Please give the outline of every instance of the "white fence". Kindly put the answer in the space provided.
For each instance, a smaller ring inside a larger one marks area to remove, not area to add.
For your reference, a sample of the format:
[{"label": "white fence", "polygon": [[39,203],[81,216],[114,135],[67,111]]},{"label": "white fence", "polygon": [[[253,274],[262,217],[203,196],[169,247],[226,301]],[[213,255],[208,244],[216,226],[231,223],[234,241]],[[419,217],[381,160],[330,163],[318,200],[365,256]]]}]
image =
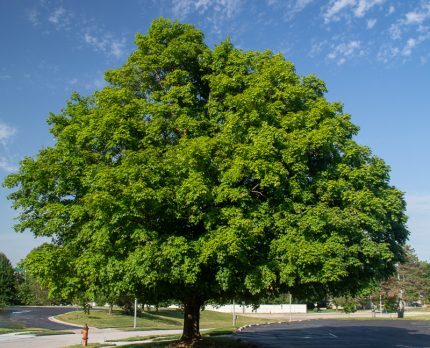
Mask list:
[{"label": "white fence", "polygon": [[[253,310],[252,306],[247,306],[239,304],[235,304],[235,311],[237,314],[244,313],[274,313],[272,314],[279,313],[306,313],[306,304],[291,304],[293,305],[285,304],[273,305],[263,304],[254,310]],[[228,313],[233,313],[233,305],[229,305],[217,306],[206,305],[204,309],[208,310],[221,312]]]}]

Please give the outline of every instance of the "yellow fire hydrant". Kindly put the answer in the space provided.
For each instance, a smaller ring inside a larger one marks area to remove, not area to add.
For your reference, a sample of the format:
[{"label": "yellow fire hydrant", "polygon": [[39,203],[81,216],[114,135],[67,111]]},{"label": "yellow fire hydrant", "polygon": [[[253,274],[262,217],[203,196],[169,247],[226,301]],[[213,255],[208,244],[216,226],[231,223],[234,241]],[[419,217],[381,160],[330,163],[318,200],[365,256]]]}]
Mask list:
[{"label": "yellow fire hydrant", "polygon": [[89,328],[86,322],[81,332],[82,334],[82,346],[86,347],[88,342],[88,334]]}]

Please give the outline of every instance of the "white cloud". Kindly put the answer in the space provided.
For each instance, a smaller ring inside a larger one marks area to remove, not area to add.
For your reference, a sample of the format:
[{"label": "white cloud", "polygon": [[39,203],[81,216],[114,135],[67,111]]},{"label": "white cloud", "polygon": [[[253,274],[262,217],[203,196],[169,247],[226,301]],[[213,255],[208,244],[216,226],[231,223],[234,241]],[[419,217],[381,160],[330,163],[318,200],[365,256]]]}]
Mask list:
[{"label": "white cloud", "polygon": [[388,31],[392,39],[395,40],[400,39],[402,34],[402,28],[400,24],[398,23],[396,23],[391,25]]},{"label": "white cloud", "polygon": [[291,20],[299,13],[303,11],[307,7],[311,4],[315,2],[315,0],[298,0],[282,1],[270,0],[266,0],[267,5],[274,8],[278,12],[282,12],[284,16],[287,20]]},{"label": "white cloud", "polygon": [[407,40],[405,45],[402,51],[402,55],[407,57],[411,55],[412,54],[412,50],[422,43],[430,38],[430,33],[426,33],[424,34],[419,36],[415,38],[412,37]]},{"label": "white cloud", "polygon": [[71,29],[71,25],[72,13],[68,11],[62,7],[60,7],[53,10],[53,11],[48,14],[48,22],[53,25],[54,25],[57,30],[63,29],[65,30],[69,30]]},{"label": "white cloud", "polygon": [[40,24],[39,18],[40,14],[37,10],[33,9],[29,11],[28,10],[27,17],[31,24],[34,24],[32,25],[36,26]]},{"label": "white cloud", "polygon": [[402,51],[402,55],[405,56],[410,56],[414,47],[418,44],[417,40],[413,38],[409,38],[411,39],[408,39],[405,46]]},{"label": "white cloud", "polygon": [[172,9],[174,16],[183,19],[192,13],[196,12],[202,14],[208,12],[220,14],[228,18],[232,18],[239,10],[242,4],[242,0],[177,0],[173,2]]},{"label": "white cloud", "polygon": [[3,123],[0,123],[0,144],[1,142],[4,146],[6,143],[6,141],[16,133],[16,129],[7,125]]},{"label": "white cloud", "polygon": [[56,9],[49,15],[48,20],[48,21],[55,24],[59,24],[62,18],[65,16],[66,12],[64,8],[61,7]]},{"label": "white cloud", "polygon": [[313,0],[296,0],[296,1],[293,6],[292,9],[293,12],[296,13],[303,11],[305,8],[313,2],[315,1]]},{"label": "white cloud", "polygon": [[377,5],[381,5],[386,0],[359,0],[357,6],[354,11],[355,15],[358,17],[362,17],[372,8]]},{"label": "white cloud", "polygon": [[426,19],[430,18],[430,2],[426,4],[425,4],[419,9],[406,13],[405,17],[404,22],[406,25],[419,24],[423,23]]},{"label": "white cloud", "polygon": [[342,11],[346,7],[355,5],[356,1],[354,0],[332,0],[329,5],[324,15],[325,22],[329,22],[333,20],[337,20],[337,14]]},{"label": "white cloud", "polygon": [[277,13],[282,13],[284,18],[289,21],[293,19],[296,15],[306,9],[310,5],[316,1],[314,0],[298,0],[282,1],[270,0],[266,0],[267,6],[274,8]]},{"label": "white cloud", "polygon": [[388,11],[388,15],[390,15],[394,13],[395,11],[395,7],[392,5],[390,5]]},{"label": "white cloud", "polygon": [[109,55],[113,56],[118,59],[122,57],[124,53],[125,43],[125,39],[119,39],[113,38],[110,34],[106,34],[103,36],[97,36],[87,33],[85,33],[83,38],[85,43],[92,47],[95,51],[103,53],[107,53]]},{"label": "white cloud", "polygon": [[403,18],[399,19],[396,23],[392,24],[389,30],[392,39],[397,39],[401,38],[402,34],[405,32],[412,30],[411,27],[416,28],[418,25],[418,32],[428,31],[427,27],[423,26],[423,23],[429,19],[430,19],[430,1],[422,3],[420,7],[406,13]]},{"label": "white cloud", "polygon": [[367,12],[377,5],[383,4],[387,0],[331,0],[324,14],[324,19],[326,23],[339,20],[342,13],[348,14],[347,10],[348,11],[352,12],[352,15],[359,18],[364,17]]},{"label": "white cloud", "polygon": [[377,22],[377,20],[373,18],[368,20],[367,21],[367,27],[368,29],[372,29],[375,25]]},{"label": "white cloud", "polygon": [[336,60],[338,65],[344,64],[348,59],[364,55],[364,51],[361,48],[361,42],[356,40],[351,40],[353,41],[340,43],[339,45],[333,47],[331,52],[329,53],[327,57],[332,60]]},{"label": "white cloud", "polygon": [[386,44],[379,50],[379,51],[377,55],[377,60],[386,64],[398,56],[400,52],[399,48],[392,45]]},{"label": "white cloud", "polygon": [[[14,135],[16,134],[16,129],[1,122],[0,123],[0,143],[2,146],[2,152],[7,152],[7,143],[10,138]],[[8,172],[12,172],[17,170],[16,166],[9,161],[5,156],[1,156],[0,159],[0,170]]]}]

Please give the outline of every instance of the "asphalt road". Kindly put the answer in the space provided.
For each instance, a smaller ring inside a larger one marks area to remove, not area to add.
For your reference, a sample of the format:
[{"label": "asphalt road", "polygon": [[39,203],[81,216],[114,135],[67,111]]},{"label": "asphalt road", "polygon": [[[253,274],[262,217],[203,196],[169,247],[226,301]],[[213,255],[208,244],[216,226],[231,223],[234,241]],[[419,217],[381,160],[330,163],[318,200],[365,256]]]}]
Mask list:
[{"label": "asphalt road", "polygon": [[236,338],[256,345],[263,348],[283,348],[320,347],[327,348],[331,347],[360,348],[430,348],[430,321],[407,320],[313,320],[302,322],[295,322],[284,324],[273,324],[253,326],[235,334]]},{"label": "asphalt road", "polygon": [[74,307],[8,307],[0,315],[0,327],[16,327],[39,328],[58,330],[76,329],[77,327],[53,322],[48,319],[49,317],[54,316],[68,312],[73,311]]}]

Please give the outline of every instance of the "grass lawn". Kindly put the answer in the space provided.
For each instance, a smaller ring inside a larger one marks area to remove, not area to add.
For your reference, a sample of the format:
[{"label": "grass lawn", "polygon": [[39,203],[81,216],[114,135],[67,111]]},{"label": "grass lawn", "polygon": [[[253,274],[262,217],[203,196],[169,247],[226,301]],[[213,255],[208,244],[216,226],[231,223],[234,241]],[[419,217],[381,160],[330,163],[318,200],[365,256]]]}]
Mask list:
[{"label": "grass lawn", "polygon": [[[101,328],[117,328],[133,330],[151,330],[172,329],[182,329],[183,325],[183,313],[177,310],[169,310],[165,309],[158,312],[144,312],[137,319],[137,328],[133,329],[133,316],[121,314],[121,311],[113,311],[110,316],[107,310],[102,309],[98,310],[91,310],[89,316],[82,311],[75,311],[57,316],[56,318],[63,321],[81,325],[87,324],[94,327]],[[232,324],[232,318],[231,314],[222,313],[211,311],[202,311],[201,315],[200,326],[201,329],[211,329],[211,331],[226,332],[231,332],[234,328]],[[270,322],[275,322],[278,320],[274,320],[259,318],[247,317],[239,315],[236,324],[239,327],[250,324],[260,324]]]},{"label": "grass lawn", "polygon": [[4,328],[0,328],[0,335],[3,334],[11,333],[16,332],[23,331],[20,329],[16,329]]},{"label": "grass lawn", "polygon": [[[200,348],[248,348],[252,346],[228,337],[219,336],[223,334],[230,334],[235,329],[232,325],[232,318],[231,314],[222,313],[211,311],[202,311],[201,316],[200,327],[203,335],[202,340],[193,344],[193,347]],[[99,328],[112,328],[131,329],[133,325],[133,316],[125,315],[118,310],[109,315],[107,310],[92,310],[88,316],[82,311],[76,311],[57,316],[58,319],[81,325],[86,324]],[[158,312],[144,312],[141,316],[137,318],[137,330],[168,329],[182,329],[183,321],[183,313],[177,310],[169,310],[165,309]],[[117,341],[129,341],[130,344],[123,347],[145,347],[149,348],[156,347],[175,347],[181,335],[170,335],[163,337],[146,335],[148,336],[136,336],[126,339]],[[236,327],[252,324],[262,324],[270,322],[275,322],[278,320],[239,316],[236,323]],[[134,344],[131,341],[145,340],[152,338],[155,342]],[[95,344],[88,347],[98,347],[101,345]],[[166,339],[170,341],[164,342],[159,340]],[[79,345],[73,347],[79,347]]]},{"label": "grass lawn", "polygon": [[73,334],[73,331],[59,330],[40,329],[38,328],[12,328],[14,329],[8,328],[0,328],[0,334],[14,333],[25,335],[31,334],[32,335],[39,336],[56,335],[69,334]]},{"label": "grass lawn", "polygon": [[[220,336],[211,337],[209,336],[203,336],[201,340],[193,343],[191,347],[196,348],[252,348],[256,346],[231,338]],[[131,347],[154,348],[173,348],[178,347],[178,341],[169,342],[156,342],[136,344],[125,345],[121,347],[131,348]]]},{"label": "grass lawn", "polygon": [[[194,348],[255,348],[255,346],[227,337],[219,337],[221,336],[214,337],[204,336],[201,341],[196,342],[191,346]],[[178,346],[178,341],[170,341],[168,342],[158,342],[144,343],[124,345],[121,347],[133,348],[131,347],[154,348],[174,348]],[[89,343],[87,347],[108,347],[110,344]],[[80,345],[75,345],[71,346],[66,347],[68,348],[76,348],[83,347]]]}]

